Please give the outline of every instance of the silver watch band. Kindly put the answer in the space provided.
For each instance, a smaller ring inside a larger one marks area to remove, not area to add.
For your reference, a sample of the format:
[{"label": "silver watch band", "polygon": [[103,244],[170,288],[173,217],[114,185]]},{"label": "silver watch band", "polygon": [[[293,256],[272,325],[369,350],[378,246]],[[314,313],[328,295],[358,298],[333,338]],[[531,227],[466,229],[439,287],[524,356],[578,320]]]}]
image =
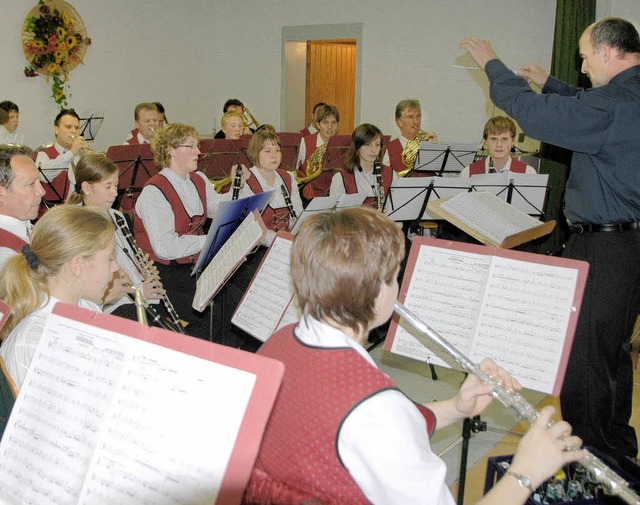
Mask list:
[{"label": "silver watch band", "polygon": [[511,471],[507,470],[504,475],[509,475],[515,478],[520,486],[528,489],[532,493],[536,490],[533,488],[531,479],[524,475]]}]

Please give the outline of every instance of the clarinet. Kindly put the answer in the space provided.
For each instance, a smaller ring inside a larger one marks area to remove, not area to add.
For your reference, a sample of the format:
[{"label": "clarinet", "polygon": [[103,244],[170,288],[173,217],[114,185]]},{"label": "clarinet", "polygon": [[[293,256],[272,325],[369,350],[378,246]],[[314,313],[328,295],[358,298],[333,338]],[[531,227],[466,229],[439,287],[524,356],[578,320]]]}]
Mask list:
[{"label": "clarinet", "polygon": [[283,183],[280,187],[281,191],[283,197],[289,213],[291,219],[293,220],[297,219],[297,215],[295,211],[289,194],[284,184]]},{"label": "clarinet", "polygon": [[[131,249],[136,261],[138,269],[145,280],[150,274],[143,265],[146,265],[146,260],[142,251],[136,242],[125,220],[119,215],[114,213],[113,215],[117,226]],[[145,301],[144,307],[152,316],[152,323],[157,323],[172,331],[184,334],[187,333],[180,321],[180,319],[166,293],[165,293],[161,300],[171,319],[172,324],[167,327],[161,317],[153,307]]]},{"label": "clarinet", "polygon": [[[417,330],[418,334],[411,334],[427,347],[434,345],[459,364],[464,371],[474,374],[481,380],[493,388],[492,396],[500,401],[503,405],[513,408],[519,416],[533,422],[537,419],[539,414],[531,404],[519,393],[510,391],[497,381],[493,379],[462,353],[399,302],[395,302],[394,311],[399,315],[412,327]],[[597,457],[588,451],[586,456],[580,460],[581,464],[594,474],[595,478],[609,488],[610,493],[616,495],[630,505],[640,505],[640,497],[629,487],[629,483]]]},{"label": "clarinet", "polygon": [[232,187],[232,200],[237,200],[239,196],[240,189],[242,178],[242,168],[239,162],[238,165],[235,176],[233,180]]},{"label": "clarinet", "polygon": [[380,160],[375,160],[373,167],[373,173],[375,178],[376,188],[376,197],[378,209],[382,211],[384,203],[384,188],[382,182],[382,174],[381,172],[382,168]]}]

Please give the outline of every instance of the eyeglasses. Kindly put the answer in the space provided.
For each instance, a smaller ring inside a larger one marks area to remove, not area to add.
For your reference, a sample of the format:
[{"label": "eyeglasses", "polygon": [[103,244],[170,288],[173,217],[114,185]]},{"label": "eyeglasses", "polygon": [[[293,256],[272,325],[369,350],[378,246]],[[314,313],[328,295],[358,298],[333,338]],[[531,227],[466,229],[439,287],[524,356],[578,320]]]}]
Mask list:
[{"label": "eyeglasses", "polygon": [[176,146],[177,147],[182,147],[189,148],[193,150],[199,150],[199,144],[181,144]]}]

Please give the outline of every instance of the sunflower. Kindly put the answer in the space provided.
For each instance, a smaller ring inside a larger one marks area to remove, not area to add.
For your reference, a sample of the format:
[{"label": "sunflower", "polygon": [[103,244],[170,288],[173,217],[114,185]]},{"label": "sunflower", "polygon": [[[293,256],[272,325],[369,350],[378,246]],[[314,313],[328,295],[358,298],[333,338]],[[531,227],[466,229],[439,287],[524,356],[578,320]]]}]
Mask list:
[{"label": "sunflower", "polygon": [[66,35],[66,31],[63,27],[59,26],[56,29],[56,33],[58,37],[58,39],[62,40],[64,39]]},{"label": "sunflower", "polygon": [[62,18],[65,25],[67,25],[69,24],[71,20],[69,14],[65,11],[63,11],[62,14]]},{"label": "sunflower", "polygon": [[67,43],[69,50],[76,46],[77,42],[76,38],[72,35],[70,35],[67,39],[66,43]]},{"label": "sunflower", "polygon": [[60,73],[61,67],[56,63],[51,63],[46,67],[48,72],[53,75],[57,74],[59,71]]}]

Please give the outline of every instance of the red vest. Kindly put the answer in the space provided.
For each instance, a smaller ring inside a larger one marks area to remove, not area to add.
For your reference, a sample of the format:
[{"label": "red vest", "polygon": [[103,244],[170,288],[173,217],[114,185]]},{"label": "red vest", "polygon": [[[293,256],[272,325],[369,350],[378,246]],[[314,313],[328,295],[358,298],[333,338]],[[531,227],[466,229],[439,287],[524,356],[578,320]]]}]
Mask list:
[{"label": "red vest", "polygon": [[[265,225],[269,230],[276,231],[289,231],[289,212],[288,207],[274,208],[269,204],[265,209],[261,216]],[[252,173],[251,176],[246,182],[254,194],[264,193],[264,190],[255,176]],[[276,169],[276,170],[284,182],[286,189],[290,196],[292,191],[291,182],[291,177],[289,172],[283,169]],[[279,187],[275,189],[279,192]]]},{"label": "red vest", "polygon": [[[202,215],[189,216],[180,198],[167,178],[160,174],[156,174],[147,181],[144,186],[153,185],[160,190],[172,208],[174,215],[175,232],[179,235],[202,235],[207,213],[206,182],[200,177],[191,172],[189,175],[196,188],[204,210]],[[155,261],[166,265],[170,264],[170,260],[160,259],[155,253],[141,218],[134,211],[134,232],[136,240],[144,252],[148,254]],[[198,255],[175,259],[177,263],[184,264],[195,263]]]},{"label": "red vest", "polygon": [[397,138],[390,141],[387,147],[387,151],[389,158],[390,167],[396,172],[400,172],[406,169],[405,165],[402,161],[402,154],[403,148],[399,138]]},{"label": "red vest", "polygon": [[[352,348],[316,348],[302,344],[293,335],[294,324],[275,332],[257,353],[282,361],[286,368],[282,384],[264,435],[257,461],[245,497],[245,502],[261,504],[278,503],[321,503],[364,504],[369,502],[340,460],[337,450],[338,435],[343,421],[358,404],[378,392],[397,388],[396,384],[382,372],[369,364]],[[429,433],[435,427],[435,418],[431,412],[424,408]]]},{"label": "red vest", "polygon": [[126,140],[126,143],[130,145],[138,145],[141,143],[138,141],[138,137],[139,129],[135,128],[130,132],[132,136],[131,138]]},{"label": "red vest", "polygon": [[[42,184],[46,194],[43,196],[43,200],[54,203],[61,203],[65,202],[69,192],[69,181],[67,171],[69,169],[62,169],[62,171],[48,183],[46,181]],[[52,145],[42,150],[49,158],[51,160],[56,159],[60,154],[53,144]]]},{"label": "red vest", "polygon": [[[485,174],[485,162],[486,158],[473,162],[469,166],[469,176],[483,174]],[[516,173],[526,173],[527,164],[515,158],[511,158],[511,163],[509,171]]]},{"label": "red vest", "polygon": [[18,253],[21,252],[22,247],[28,244],[24,239],[4,229],[0,228],[0,246],[9,248],[13,250]]},{"label": "red vest", "polygon": [[[358,192],[355,176],[355,173],[351,173],[342,168],[340,171],[345,189],[346,194],[354,194]],[[382,185],[384,189],[385,198],[388,193],[392,180],[392,172],[391,167],[383,166],[381,171],[382,179]],[[377,199],[374,197],[367,197],[363,203],[364,206],[369,206],[377,209]]]}]

